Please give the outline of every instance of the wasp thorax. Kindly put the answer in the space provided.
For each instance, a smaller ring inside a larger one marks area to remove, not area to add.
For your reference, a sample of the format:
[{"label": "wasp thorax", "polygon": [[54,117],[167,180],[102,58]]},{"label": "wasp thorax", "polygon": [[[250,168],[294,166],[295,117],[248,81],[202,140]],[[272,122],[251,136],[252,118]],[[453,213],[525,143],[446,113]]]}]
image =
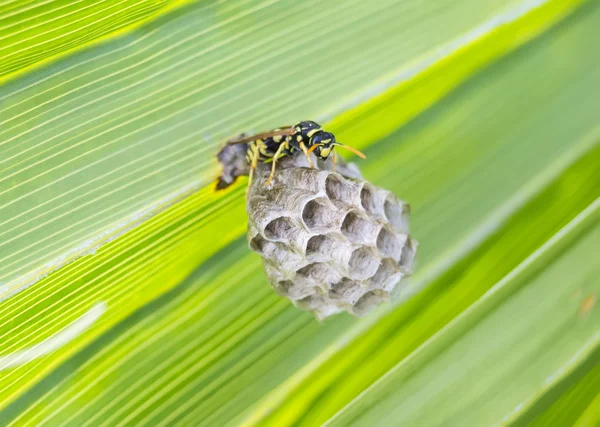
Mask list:
[{"label": "wasp thorax", "polygon": [[311,311],[320,319],[344,310],[361,317],[383,302],[388,300],[401,289],[401,279],[411,274],[417,244],[410,236],[408,226],[409,206],[390,192],[366,182],[354,164],[338,164],[338,174],[331,170],[331,162],[319,162],[321,168],[309,169],[305,156],[300,153],[283,158],[269,188],[264,185],[269,173],[268,165],[260,165],[256,172],[255,180],[248,193],[247,208],[249,217],[248,238],[251,249],[261,255],[269,281],[277,293],[289,299],[299,308]]}]

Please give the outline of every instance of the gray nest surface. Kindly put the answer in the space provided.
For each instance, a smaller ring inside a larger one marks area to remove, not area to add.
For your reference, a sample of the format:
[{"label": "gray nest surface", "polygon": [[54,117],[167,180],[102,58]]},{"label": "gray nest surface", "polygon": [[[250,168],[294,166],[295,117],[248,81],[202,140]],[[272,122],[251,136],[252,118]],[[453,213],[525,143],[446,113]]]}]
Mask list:
[{"label": "gray nest surface", "polygon": [[[270,186],[264,186],[270,172],[271,164],[260,164],[254,175],[254,181],[247,198],[248,226],[248,239],[250,248],[262,257],[267,276],[272,287],[280,295],[290,299],[295,306],[310,311],[320,320],[343,310],[357,316],[363,316],[382,303],[394,297],[401,288],[401,280],[411,274],[417,246],[409,233],[410,206],[390,192],[366,182],[354,164],[339,162],[335,173],[331,161],[319,162],[313,157],[314,169],[310,168],[304,155],[299,153],[279,160],[274,178]],[[244,157],[245,147],[227,146],[218,156],[223,165],[223,174],[219,182],[229,185],[237,176],[249,172]]]}]

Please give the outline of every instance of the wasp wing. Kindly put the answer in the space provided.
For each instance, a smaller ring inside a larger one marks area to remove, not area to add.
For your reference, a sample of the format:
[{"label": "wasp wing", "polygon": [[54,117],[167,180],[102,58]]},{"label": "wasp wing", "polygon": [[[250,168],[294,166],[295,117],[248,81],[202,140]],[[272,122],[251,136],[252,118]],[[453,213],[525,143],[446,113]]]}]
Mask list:
[{"label": "wasp wing", "polygon": [[293,135],[296,131],[291,127],[287,127],[285,128],[279,129],[263,133],[256,134],[251,136],[245,137],[238,139],[231,140],[227,142],[227,145],[241,144],[276,136],[284,136]]}]

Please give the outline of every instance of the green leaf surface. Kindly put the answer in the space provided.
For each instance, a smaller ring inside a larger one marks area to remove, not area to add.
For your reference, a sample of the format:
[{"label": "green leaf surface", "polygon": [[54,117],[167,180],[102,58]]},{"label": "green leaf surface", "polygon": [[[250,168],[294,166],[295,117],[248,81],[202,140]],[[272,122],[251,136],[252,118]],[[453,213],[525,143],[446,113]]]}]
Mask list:
[{"label": "green leaf surface", "polygon": [[33,0],[35,1],[7,1],[0,5],[0,83],[14,77],[29,69],[40,66],[92,43],[97,43],[108,37],[113,37],[177,6],[182,1],[172,0],[114,0],[94,1],[84,0],[70,1],[66,0],[48,1]]},{"label": "green leaf surface", "polygon": [[[569,0],[476,2],[470,1],[295,2],[289,1],[194,2],[112,41],[76,54],[0,87],[0,295],[0,425],[320,425],[332,418],[332,423],[396,424],[402,419],[461,425],[540,422],[559,410],[563,419],[584,425],[597,418],[594,361],[598,353],[597,266],[600,187],[600,129],[596,113],[600,108],[600,57],[595,55],[600,29],[600,7],[592,1],[549,30],[582,2]],[[368,160],[360,165],[366,178],[411,202],[413,234],[420,243],[419,266],[399,305],[387,305],[363,320],[340,315],[321,324],[271,292],[257,255],[249,253],[245,241],[244,182],[217,194],[210,185],[217,172],[214,156],[224,137],[292,122],[301,118],[327,119],[341,141],[365,150]]]},{"label": "green leaf surface", "polygon": [[[304,118],[330,117],[386,90],[449,57],[482,36],[526,16],[536,5],[508,0],[488,2],[443,0],[424,7],[419,1],[402,2],[387,0],[371,4],[349,0],[322,5],[318,2],[275,2],[271,1],[197,3],[176,11],[116,41],[95,48],[0,88],[0,258],[0,280],[5,286],[0,295],[11,293],[136,225],[141,218],[160,211],[168,204],[213,180],[217,172],[214,154],[225,138],[242,131],[272,127]],[[501,45],[498,54],[515,46],[568,11],[577,1],[554,1],[542,6],[542,18],[516,26],[520,33]],[[473,70],[466,68],[445,82],[442,72],[428,99],[435,99],[442,87],[452,87]],[[312,20],[293,18],[309,14],[318,6],[320,19],[329,24],[319,31],[311,31]],[[409,109],[413,116],[428,105],[413,104]],[[382,129],[398,126],[399,118],[393,118]],[[440,28],[437,16],[442,13],[447,24]],[[379,34],[393,35],[381,40]]]},{"label": "green leaf surface", "polygon": [[[345,318],[339,318],[321,325],[305,313],[298,312],[265,287],[260,264],[253,254],[248,254],[245,242],[241,241],[212,259],[181,286],[148,306],[71,361],[68,366],[29,394],[22,402],[35,397],[36,403],[17,420],[19,425],[37,424],[43,419],[51,424],[69,422],[78,424],[86,420],[110,423],[122,419],[138,424],[179,422],[184,424],[200,417],[209,425],[223,425],[254,406],[256,396],[274,389],[275,394],[283,393],[283,389],[274,387],[320,352],[325,353],[334,342],[337,352],[332,363],[325,364],[318,374],[299,387],[298,398],[292,395],[274,416],[273,425],[289,424],[300,403],[316,410],[303,413],[303,422],[316,426],[314,415],[324,416],[336,406],[341,397],[355,396],[362,386],[403,354],[402,346],[408,347],[436,332],[444,318],[454,315],[478,297],[495,277],[501,277],[543,241],[557,231],[599,194],[600,172],[595,167],[600,159],[600,146],[594,152],[575,164],[556,181],[515,215],[512,220],[471,257],[436,283],[428,293],[396,310],[378,323],[368,334],[356,334],[352,344],[336,342],[336,335],[346,342],[352,330],[347,327],[365,326]],[[521,244],[523,233],[538,223],[540,231],[528,235],[529,245]],[[327,375],[334,377],[324,397],[318,393]],[[546,205],[557,212],[555,216],[544,220]],[[498,268],[496,261],[500,258],[506,260],[506,266]],[[230,269],[237,272],[237,279],[231,280]],[[573,301],[580,302],[586,294],[582,293]],[[467,272],[463,265],[467,264],[475,266]],[[310,399],[322,397],[315,405]]]},{"label": "green leaf surface", "polygon": [[558,380],[567,375],[580,363],[595,353],[600,343],[600,310],[581,311],[583,296],[600,293],[600,265],[595,261],[600,247],[600,198],[543,246],[446,327],[347,406],[328,424],[333,426],[364,425],[467,425],[489,425],[513,421],[542,394]]},{"label": "green leaf surface", "polygon": [[[556,180],[516,212],[503,226],[490,236],[468,256],[458,262],[424,291],[390,313],[384,313],[375,326],[365,330],[354,330],[354,341],[346,345],[308,375],[297,377],[303,381],[293,386],[283,398],[280,389],[255,415],[266,416],[267,412],[276,410],[265,419],[272,425],[277,425],[283,417],[288,421],[297,410],[310,405],[313,410],[308,414],[300,412],[302,424],[312,425],[324,422],[340,408],[347,404],[380,376],[408,357],[432,336],[463,311],[478,301],[489,288],[504,277],[530,254],[550,238],[591,203],[600,197],[600,173],[596,165],[600,160],[600,147],[596,147],[594,151],[575,163]],[[554,212],[550,217],[548,211]]]},{"label": "green leaf surface", "polygon": [[[533,417],[524,417],[520,425],[524,425],[528,422],[533,426],[596,425],[600,422],[599,392],[600,388],[600,357],[597,353],[589,357],[589,363],[584,363],[575,374],[565,380],[565,384],[560,388],[559,393],[549,393],[551,402],[546,411],[541,412],[534,406],[530,412]],[[586,309],[590,305],[581,307],[581,314],[587,316]],[[583,302],[591,301],[589,294]]]}]

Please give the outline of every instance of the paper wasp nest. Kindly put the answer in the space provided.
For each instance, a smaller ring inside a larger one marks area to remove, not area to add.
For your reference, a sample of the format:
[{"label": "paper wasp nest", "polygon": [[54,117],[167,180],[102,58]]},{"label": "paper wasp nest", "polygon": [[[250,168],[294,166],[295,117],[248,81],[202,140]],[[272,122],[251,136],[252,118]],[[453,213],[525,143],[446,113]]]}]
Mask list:
[{"label": "paper wasp nest", "polygon": [[[315,157],[315,169],[308,168],[306,158],[302,153],[279,160],[273,181],[268,188],[264,186],[270,170],[270,164],[261,164],[255,173],[254,182],[248,193],[247,208],[249,218],[248,237],[250,248],[262,256],[266,273],[273,288],[280,295],[288,298],[299,308],[311,311],[320,319],[342,311],[347,311],[358,316],[364,315],[382,302],[390,299],[399,289],[399,282],[404,277],[410,275],[417,245],[410,237],[408,228],[409,206],[390,192],[366,182],[354,164],[338,164],[337,173],[333,173],[331,162],[317,164]],[[244,164],[238,160],[225,162],[223,176],[227,176],[227,165],[234,165],[238,175]],[[223,161],[223,157],[224,150],[218,157]]]}]

